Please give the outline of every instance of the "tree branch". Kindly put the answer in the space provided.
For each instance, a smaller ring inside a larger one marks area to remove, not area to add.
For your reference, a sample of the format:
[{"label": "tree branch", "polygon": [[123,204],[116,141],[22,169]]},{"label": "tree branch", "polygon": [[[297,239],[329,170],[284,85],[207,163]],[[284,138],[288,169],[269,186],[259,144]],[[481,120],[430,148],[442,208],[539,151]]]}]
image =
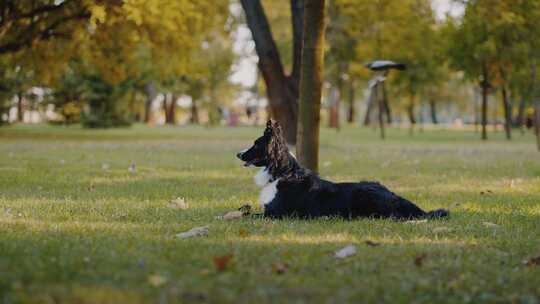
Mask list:
[{"label": "tree branch", "polygon": [[241,0],[241,4],[245,12],[248,26],[251,31],[253,39],[255,43],[256,52],[259,57],[259,66],[265,78],[269,77],[274,78],[279,82],[285,77],[283,67],[278,50],[272,35],[268,21],[262,6],[260,0]]},{"label": "tree branch", "polygon": [[61,9],[73,1],[71,0],[65,0],[65,1],[57,5],[44,5],[28,12],[17,15],[19,16],[14,16],[14,19],[18,19],[31,18],[35,17],[37,15],[49,12],[55,11]]},{"label": "tree branch", "polygon": [[35,24],[30,25],[29,29],[22,34],[17,36],[13,41],[4,44],[0,44],[0,54],[11,53],[19,51],[26,47],[29,47],[35,40],[41,41],[45,41],[50,39],[54,37],[63,37],[70,36],[66,33],[62,33],[58,35],[55,33],[55,29],[64,24],[70,21],[75,20],[82,20],[90,18],[91,14],[87,11],[83,11],[77,14],[69,16],[64,16],[60,18],[53,22],[43,30],[36,33],[33,29]]}]

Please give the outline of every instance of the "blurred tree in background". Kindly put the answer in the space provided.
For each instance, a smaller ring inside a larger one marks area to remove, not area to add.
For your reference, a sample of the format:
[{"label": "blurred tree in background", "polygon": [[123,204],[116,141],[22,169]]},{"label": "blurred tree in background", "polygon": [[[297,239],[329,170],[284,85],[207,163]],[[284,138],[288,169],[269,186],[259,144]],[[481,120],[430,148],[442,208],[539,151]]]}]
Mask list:
[{"label": "blurred tree in background", "polygon": [[[88,127],[105,127],[126,125],[134,122],[177,124],[186,122],[216,124],[224,122],[236,125],[240,116],[247,124],[254,103],[248,100],[255,98],[257,107],[267,106],[268,113],[282,124],[289,143],[296,143],[304,0],[226,0],[212,1],[122,0],[108,1],[86,0],[9,0],[0,2],[0,123],[29,120],[36,113],[55,123],[81,123]],[[436,4],[429,0],[327,0],[326,4],[325,57],[321,118],[330,127],[339,129],[341,122],[371,124],[375,120],[405,124],[411,128],[433,123],[482,125],[482,138],[487,139],[487,125],[502,126],[508,139],[512,138],[512,127],[523,131],[535,125],[540,97],[537,72],[540,59],[540,1],[487,0],[453,1],[448,3],[461,8],[461,13],[442,17]],[[378,110],[367,98],[366,89],[372,74],[364,64],[376,59],[386,59],[407,64],[407,71],[391,73],[382,88],[384,105]],[[234,73],[242,73],[242,56],[256,56],[259,70],[251,88],[231,82]],[[252,38],[238,38],[247,29]]]},{"label": "blurred tree in background", "polygon": [[71,77],[69,62],[76,59],[79,76],[70,80],[80,80],[88,93],[84,95],[88,110],[86,116],[89,126],[105,126],[114,125],[116,120],[122,124],[128,121],[113,112],[119,107],[112,105],[139,82],[147,80],[160,82],[173,76],[190,74],[191,66],[190,60],[194,51],[199,50],[206,34],[217,27],[222,29],[228,14],[228,1],[145,1],[141,0],[121,1],[45,1],[5,1],[0,4],[0,53],[2,57],[20,70],[33,72],[33,79],[26,84],[30,86],[53,86]]}]

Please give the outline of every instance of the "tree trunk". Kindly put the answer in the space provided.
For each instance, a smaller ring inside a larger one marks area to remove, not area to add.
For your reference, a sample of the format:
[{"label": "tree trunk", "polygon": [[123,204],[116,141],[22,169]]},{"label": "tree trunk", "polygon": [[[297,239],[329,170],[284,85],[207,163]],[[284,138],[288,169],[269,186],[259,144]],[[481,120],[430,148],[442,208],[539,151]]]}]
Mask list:
[{"label": "tree trunk", "polygon": [[[384,82],[380,82],[375,86],[374,90],[375,94],[375,99],[377,100],[378,108],[378,118],[380,133],[381,139],[385,139],[384,119],[385,107],[385,101],[384,90],[383,85],[384,87]],[[381,93],[378,93],[380,89]]]},{"label": "tree trunk", "polygon": [[335,76],[335,82],[336,88],[335,86],[336,92],[334,100],[330,100],[330,104],[329,113],[330,111],[329,127],[332,128],[340,129],[340,108],[341,100],[343,96],[343,81],[342,76],[344,68],[345,68],[344,63],[340,62],[337,65],[337,70]]},{"label": "tree trunk", "polygon": [[136,93],[136,91],[134,90],[132,90],[130,94],[129,105],[129,117],[135,121],[138,121],[137,116],[135,112]]},{"label": "tree trunk", "polygon": [[410,123],[410,129],[409,131],[411,136],[413,134],[415,123],[416,125],[416,119],[414,110],[415,104],[415,96],[414,92],[411,91],[409,98],[410,98],[409,104],[407,107],[407,112]]},{"label": "tree trunk", "polygon": [[302,49],[303,26],[304,18],[304,0],[290,0],[291,13],[291,17],[293,36],[293,65],[290,77],[296,81],[296,98],[298,98],[298,92],[299,86]]},{"label": "tree trunk", "polygon": [[300,72],[300,92],[298,133],[297,138],[298,139],[297,152],[300,163],[312,171],[317,172],[318,168],[319,137],[320,107],[324,62],[324,30],[325,0],[305,0],[304,13],[302,61]]},{"label": "tree trunk", "polygon": [[272,115],[282,126],[286,140],[290,144],[296,143],[296,139],[298,115],[298,98],[300,59],[302,40],[303,0],[291,0],[291,9],[293,33],[293,68],[290,75],[285,75],[284,70],[279,53],[271,32],[270,27],[260,0],[241,0],[241,4],[245,13],[248,25],[255,43],[255,49],[259,59],[258,66],[264,80],[267,90],[267,94]]},{"label": "tree trunk", "polygon": [[502,91],[501,89],[503,107],[503,111],[505,118],[505,122],[504,126],[505,128],[506,138],[507,140],[511,140],[511,127],[512,119],[511,106],[509,102],[505,85],[502,85]]},{"label": "tree trunk", "polygon": [[483,140],[487,140],[487,91],[488,89],[486,84],[482,84],[482,95],[481,116],[481,129],[482,127],[481,135],[481,139]]},{"label": "tree trunk", "polygon": [[166,123],[168,124],[175,125],[176,123],[176,99],[177,99],[175,94],[171,94],[170,97],[170,99],[166,108],[165,107],[166,119]]},{"label": "tree trunk", "polygon": [[366,108],[366,110],[364,118],[364,123],[363,121],[364,126],[369,126],[371,122],[371,115],[373,111],[373,109],[376,103],[376,99],[374,98],[373,98],[376,94],[373,93],[374,88],[372,89],[370,89],[370,97],[368,98],[368,102]]},{"label": "tree trunk", "polygon": [[144,89],[147,96],[147,99],[145,103],[145,111],[144,122],[146,123],[150,123],[153,119],[151,111],[152,101],[156,98],[157,94],[157,90],[154,83],[152,82],[148,82],[147,84],[146,82]]},{"label": "tree trunk", "polygon": [[474,90],[473,113],[474,111],[474,129],[475,133],[478,133],[479,118],[478,107],[478,90],[476,87]]},{"label": "tree trunk", "polygon": [[481,139],[483,140],[487,140],[487,101],[489,85],[488,79],[487,68],[484,63],[483,68],[483,80],[481,81],[482,95],[481,117],[482,132]]},{"label": "tree trunk", "polygon": [[168,124],[169,117],[168,116],[168,101],[170,94],[168,93],[164,93],[163,96],[163,102],[162,106],[165,119],[165,123]]},{"label": "tree trunk", "polygon": [[339,106],[341,95],[338,87],[334,86],[330,88],[330,92],[327,97],[328,99],[328,110],[329,114],[328,127],[330,128],[334,128],[339,129]]},{"label": "tree trunk", "polygon": [[436,103],[434,99],[430,99],[429,101],[430,109],[430,113],[431,119],[433,124],[438,124],[437,113],[436,107]]},{"label": "tree trunk", "polygon": [[538,150],[540,151],[540,104],[537,104],[535,108],[535,116],[534,114],[535,119],[534,120],[536,137]]},{"label": "tree trunk", "polygon": [[525,109],[526,103],[526,99],[522,97],[519,104],[518,108],[518,112],[513,122],[514,127],[516,127],[520,128],[523,126],[524,122]]},{"label": "tree trunk", "polygon": [[17,121],[19,122],[23,122],[24,118],[23,107],[23,92],[18,92],[17,97]]},{"label": "tree trunk", "polygon": [[382,94],[384,107],[384,111],[386,115],[386,121],[389,125],[390,124],[392,123],[392,119],[390,106],[389,104],[387,92],[385,84],[385,82],[382,82]]},{"label": "tree trunk", "polygon": [[192,98],[191,112],[190,123],[193,124],[199,124],[200,122],[199,118],[197,101],[196,100]]},{"label": "tree trunk", "polygon": [[355,119],[355,94],[354,81],[351,77],[349,80],[348,105],[347,118],[347,123],[353,123]]},{"label": "tree trunk", "polygon": [[211,101],[208,107],[209,124],[211,125],[215,125],[219,124],[220,120],[219,113],[217,105],[218,104],[216,94],[216,90],[212,85],[209,89],[209,93]]}]

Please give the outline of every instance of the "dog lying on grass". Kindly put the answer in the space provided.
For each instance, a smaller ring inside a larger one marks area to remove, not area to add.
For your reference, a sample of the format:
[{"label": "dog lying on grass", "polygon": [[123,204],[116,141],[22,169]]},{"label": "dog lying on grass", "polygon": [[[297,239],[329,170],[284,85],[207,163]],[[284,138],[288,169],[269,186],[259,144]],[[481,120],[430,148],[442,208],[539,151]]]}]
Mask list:
[{"label": "dog lying on grass", "polygon": [[313,218],[324,216],[339,217],[349,219],[361,217],[404,219],[427,218],[441,218],[450,215],[447,210],[441,209],[425,212],[413,203],[395,194],[379,183],[364,181],[353,183],[335,183],[322,179],[316,174],[302,167],[288,149],[279,124],[275,121],[269,120],[263,135],[256,139],[252,147],[238,153],[237,157],[244,162],[244,166],[262,168],[255,177],[256,184],[262,188],[260,195],[260,203],[264,209],[264,216],[274,218],[290,217]]}]

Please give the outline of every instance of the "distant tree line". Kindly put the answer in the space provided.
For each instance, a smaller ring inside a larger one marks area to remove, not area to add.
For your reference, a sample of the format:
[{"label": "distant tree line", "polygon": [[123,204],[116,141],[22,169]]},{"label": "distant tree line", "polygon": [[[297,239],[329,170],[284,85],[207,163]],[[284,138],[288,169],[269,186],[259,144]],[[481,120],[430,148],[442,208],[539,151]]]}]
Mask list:
[{"label": "distant tree line", "polygon": [[[153,101],[161,95],[160,111],[169,125],[177,123],[178,97],[190,96],[190,122],[198,124],[201,111],[207,113],[209,123],[219,123],[222,106],[232,102],[240,89],[228,81],[239,60],[232,37],[241,25],[250,29],[261,77],[250,91],[257,95],[266,95],[270,115],[282,123],[288,143],[295,143],[299,116],[300,78],[305,0],[275,1],[264,0],[180,1],[141,0],[125,2],[118,1],[36,0],[35,1],[0,1],[0,122],[4,121],[9,110],[17,107],[17,119],[22,120],[25,109],[52,110],[58,114],[61,123],[81,122],[87,127],[105,127],[126,125],[134,121],[149,122],[154,121]],[[387,123],[407,120],[412,130],[423,123],[424,108],[428,107],[431,123],[438,123],[440,110],[451,105],[474,117],[474,122],[481,126],[481,138],[487,139],[487,125],[502,117],[506,138],[512,138],[512,129],[538,125],[540,92],[537,83],[540,52],[540,1],[485,0],[463,1],[464,15],[437,20],[430,0],[327,0],[325,7],[326,18],[324,53],[322,120],[330,127],[339,129],[341,122],[372,124],[376,115]],[[388,59],[407,64],[407,71],[390,74],[384,89],[384,106],[380,108],[364,100],[364,90],[372,75],[363,64],[374,59]],[[42,88],[39,95],[34,88]]]}]

